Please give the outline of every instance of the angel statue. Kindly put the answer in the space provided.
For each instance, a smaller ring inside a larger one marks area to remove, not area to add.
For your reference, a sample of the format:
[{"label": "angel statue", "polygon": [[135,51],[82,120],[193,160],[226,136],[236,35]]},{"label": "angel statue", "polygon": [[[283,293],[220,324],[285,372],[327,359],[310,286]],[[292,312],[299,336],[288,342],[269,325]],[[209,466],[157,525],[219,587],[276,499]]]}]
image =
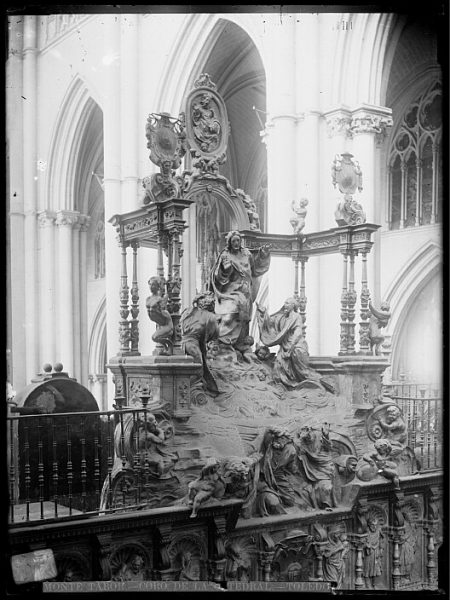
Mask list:
[{"label": "angel statue", "polygon": [[371,314],[369,321],[369,336],[371,352],[376,355],[381,355],[381,345],[385,338],[380,331],[387,326],[391,316],[390,307],[387,302],[382,302],[379,309],[375,308],[369,300],[369,307]]},{"label": "angel statue", "polygon": [[305,226],[305,219],[307,212],[306,206],[308,205],[308,198],[301,198],[300,200],[294,199],[291,205],[291,207],[296,216],[291,216],[290,223],[293,228],[294,235],[299,235]]}]

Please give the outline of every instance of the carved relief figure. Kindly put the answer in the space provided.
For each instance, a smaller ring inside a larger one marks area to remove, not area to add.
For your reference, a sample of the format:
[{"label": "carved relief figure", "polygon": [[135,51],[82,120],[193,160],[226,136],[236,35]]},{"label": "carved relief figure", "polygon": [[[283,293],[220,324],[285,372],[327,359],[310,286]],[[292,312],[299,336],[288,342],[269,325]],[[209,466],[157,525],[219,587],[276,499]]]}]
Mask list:
[{"label": "carved relief figure", "polygon": [[303,320],[298,311],[298,301],[294,298],[288,298],[281,309],[274,314],[269,316],[265,308],[257,305],[257,317],[261,341],[267,347],[279,345],[279,349],[275,361],[273,371],[273,380],[282,384],[289,389],[296,389],[303,380],[310,380],[324,387],[330,392],[334,392],[334,388],[313,369],[309,367],[309,357],[307,344],[303,334]]},{"label": "carved relief figure", "polygon": [[225,547],[227,560],[225,573],[227,580],[242,581],[250,581],[251,558],[250,551],[250,542],[245,540],[234,540],[231,542],[227,543]]},{"label": "carved relief figure", "polygon": [[375,355],[381,355],[381,346],[385,338],[382,334],[381,330],[387,326],[391,316],[389,303],[385,302],[381,303],[380,309],[376,309],[369,300],[369,307],[371,314],[369,321],[369,336],[371,352]]},{"label": "carved relief figure", "polygon": [[201,293],[194,298],[191,310],[186,309],[182,314],[181,319],[182,346],[185,353],[193,357],[194,361],[203,365],[202,380],[206,389],[213,394],[217,394],[219,391],[215,380],[207,365],[207,348],[208,344],[213,342],[219,338],[219,326],[214,311],[214,296],[209,293]]},{"label": "carved relief figure", "polygon": [[411,572],[415,559],[417,541],[416,537],[415,526],[406,518],[404,522],[405,534],[403,543],[401,548],[400,561],[400,572],[403,577],[411,579]]},{"label": "carved relief figure", "polygon": [[399,407],[395,405],[388,405],[385,410],[379,410],[376,415],[377,421],[381,430],[381,437],[389,440],[393,446],[402,446],[406,443],[407,437],[406,428],[406,424],[401,411]]},{"label": "carved relief figure", "polygon": [[261,516],[265,516],[269,514],[280,514],[285,512],[283,506],[294,506],[295,502],[299,498],[296,488],[298,482],[294,480],[292,476],[298,473],[298,463],[297,454],[292,437],[288,432],[278,427],[267,428],[262,445],[263,457],[261,467],[260,481],[258,485],[258,494],[256,504],[257,513]]},{"label": "carved relief figure", "polygon": [[335,468],[331,451],[332,447],[330,437],[330,428],[328,423],[324,423],[320,432],[307,426],[300,429],[298,448],[302,475],[307,484],[303,491],[309,505],[315,508],[330,510],[337,506],[337,502],[334,490],[334,480]]},{"label": "carved relief figure", "polygon": [[290,224],[292,225],[294,234],[299,235],[305,226],[305,219],[307,212],[308,199],[304,198],[299,199],[301,200],[294,200],[291,205],[292,210],[296,214],[290,220]]},{"label": "carved relief figure", "polygon": [[379,526],[377,518],[374,516],[370,516],[367,520],[368,531],[367,534],[367,541],[364,548],[363,559],[363,573],[366,588],[370,589],[375,589],[375,579],[382,574],[382,563],[383,549],[382,542],[384,537]]},{"label": "carved relief figure", "polygon": [[145,561],[143,557],[138,553],[134,553],[128,562],[124,563],[113,578],[114,581],[142,581],[146,580],[145,565]]},{"label": "carved relief figure", "polygon": [[342,585],[345,575],[345,558],[349,551],[349,543],[346,534],[338,527],[336,526],[331,528],[328,534],[328,542],[323,554],[323,573],[325,581],[336,582],[336,586],[338,589]]},{"label": "carved relief figure", "polygon": [[195,480],[188,484],[189,494],[189,503],[192,507],[191,518],[195,518],[201,504],[212,498],[219,499],[223,497],[226,487],[219,470],[220,466],[219,462],[215,459],[210,459],[208,463],[202,468],[200,476]]},{"label": "carved relief figure", "polygon": [[150,468],[150,473],[154,476],[161,479],[172,477],[171,469],[178,460],[178,455],[166,449],[166,439],[172,433],[171,429],[164,430],[158,426],[155,416],[148,413],[146,423],[143,421],[139,422],[140,428],[138,435],[138,447],[141,457],[141,461],[144,460]]},{"label": "carved relief figure", "polygon": [[162,344],[163,348],[159,354],[166,355],[171,354],[173,343],[173,334],[174,330],[171,316],[167,309],[167,303],[168,299],[166,295],[161,295],[163,283],[160,277],[155,276],[150,278],[148,282],[150,287],[151,295],[146,300],[146,306],[148,315],[151,320],[156,323],[157,327],[155,332],[152,336],[152,340],[158,344]]},{"label": "carved relief figure", "polygon": [[193,105],[192,118],[194,135],[202,151],[210,153],[215,151],[218,147],[220,143],[221,127],[220,121],[216,117],[215,113],[211,105],[212,101],[212,95],[205,91],[201,96],[198,102]]},{"label": "carved relief figure", "polygon": [[379,474],[383,476],[387,479],[393,482],[395,489],[400,489],[399,478],[397,470],[397,464],[392,460],[393,456],[393,449],[389,440],[382,438],[375,441],[373,451],[364,455],[362,460],[368,463],[368,466],[363,465],[358,469],[357,476],[364,481],[369,481],[374,478]]},{"label": "carved relief figure", "polygon": [[227,237],[227,246],[218,257],[212,272],[211,283],[216,299],[216,313],[220,320],[220,341],[239,350],[243,340],[248,336],[253,304],[258,292],[261,276],[268,271],[270,263],[270,245],[265,245],[256,250],[250,250],[242,246],[241,234],[237,231],[231,231]]}]

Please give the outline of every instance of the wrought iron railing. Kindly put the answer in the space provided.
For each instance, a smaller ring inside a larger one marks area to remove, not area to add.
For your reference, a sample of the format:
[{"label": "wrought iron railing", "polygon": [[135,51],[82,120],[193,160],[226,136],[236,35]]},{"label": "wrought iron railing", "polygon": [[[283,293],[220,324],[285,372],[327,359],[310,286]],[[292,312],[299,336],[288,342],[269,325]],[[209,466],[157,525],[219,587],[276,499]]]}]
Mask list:
[{"label": "wrought iron railing", "polygon": [[[9,522],[15,524],[46,520],[73,518],[130,509],[150,505],[156,476],[151,461],[151,441],[146,433],[152,412],[149,408],[124,408],[114,411],[18,415],[7,416],[9,495]],[[116,477],[129,469],[135,476],[132,482],[125,477]],[[118,478],[123,491],[123,503],[117,484]]]},{"label": "wrought iron railing", "polygon": [[406,423],[407,443],[410,448],[414,449],[416,456],[420,463],[422,471],[438,469],[442,467],[443,439],[443,409],[442,396],[439,386],[431,384],[410,383],[402,382],[394,382],[386,388],[387,393],[398,405],[402,412]]}]

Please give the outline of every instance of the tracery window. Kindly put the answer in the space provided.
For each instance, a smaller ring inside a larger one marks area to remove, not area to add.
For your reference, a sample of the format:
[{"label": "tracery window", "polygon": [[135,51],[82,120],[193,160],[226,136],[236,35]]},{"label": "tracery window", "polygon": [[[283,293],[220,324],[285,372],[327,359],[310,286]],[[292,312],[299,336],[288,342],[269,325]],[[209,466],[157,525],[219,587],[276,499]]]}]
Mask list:
[{"label": "tracery window", "polygon": [[442,92],[440,83],[434,83],[418,100],[409,105],[403,116],[400,126],[392,142],[389,155],[389,229],[393,230],[436,223],[442,221]]}]

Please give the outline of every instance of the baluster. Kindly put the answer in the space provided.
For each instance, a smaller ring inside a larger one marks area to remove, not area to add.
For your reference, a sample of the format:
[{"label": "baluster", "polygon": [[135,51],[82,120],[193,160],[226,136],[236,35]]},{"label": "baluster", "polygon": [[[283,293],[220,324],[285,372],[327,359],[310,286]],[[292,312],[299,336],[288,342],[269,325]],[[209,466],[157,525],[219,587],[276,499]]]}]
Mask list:
[{"label": "baluster", "polygon": [[41,435],[42,425],[42,419],[38,417],[37,422],[38,450],[38,480],[39,492],[40,514],[40,519],[44,519],[44,474],[43,451],[43,444]]},{"label": "baluster", "polygon": [[367,283],[367,253],[362,251],[362,272],[361,283],[360,306],[360,316],[361,318],[359,336],[359,348],[360,354],[366,355],[370,353],[369,326],[369,321],[370,315],[369,306],[370,294]]},{"label": "baluster", "polygon": [[145,500],[147,504],[149,497],[149,491],[150,483],[149,485],[150,470],[148,458],[148,438],[146,434],[147,432],[147,404],[150,396],[141,395],[141,399],[144,409],[144,478]]},{"label": "baluster", "polygon": [[321,551],[320,550],[317,554],[317,578],[319,581],[323,581],[324,577],[323,572],[323,555]]},{"label": "baluster", "polygon": [[436,585],[436,566],[435,555],[434,532],[433,526],[431,523],[426,529],[428,538],[427,543],[427,564],[426,564],[428,584],[432,590]]},{"label": "baluster", "polygon": [[164,279],[164,275],[163,254],[163,243],[162,234],[158,233],[157,238],[157,274],[160,278]]},{"label": "baluster", "polygon": [[26,419],[26,423],[24,426],[24,434],[25,439],[24,443],[25,465],[24,469],[25,477],[25,490],[26,512],[26,521],[30,521],[30,487],[31,479],[30,472],[31,474],[30,465],[30,453],[29,434],[29,430],[28,419]]},{"label": "baluster", "polygon": [[[120,427],[120,449],[122,465],[122,469],[123,475],[125,474],[126,463],[125,446],[125,437],[123,417],[123,411],[121,403],[122,398],[117,398],[116,396],[116,400],[118,404],[119,417]],[[124,484],[124,477],[120,480],[122,481],[122,488],[123,504],[125,507],[126,501],[126,497],[125,492],[126,488]]]},{"label": "baluster", "polygon": [[355,354],[355,323],[353,322],[355,317],[355,306],[357,297],[355,287],[354,265],[356,253],[352,252],[350,253],[349,276],[347,299],[347,318],[348,322],[347,327],[348,334],[347,339],[347,354]]},{"label": "baluster", "polygon": [[94,436],[94,472],[95,494],[95,510],[99,509],[100,503],[100,459],[99,452],[100,428],[100,424],[101,420],[99,415],[96,419],[96,424]]},{"label": "baluster", "polygon": [[140,476],[139,453],[139,415],[136,411],[132,413],[133,425],[133,438],[134,448],[133,467],[135,478],[135,503],[136,505],[140,503]]},{"label": "baluster", "polygon": [[300,289],[299,304],[300,312],[302,319],[302,324],[303,322],[302,329],[303,337],[306,337],[306,310],[307,300],[305,292],[305,265],[308,259],[309,258],[302,258],[300,262],[301,262],[301,270]]},{"label": "baluster", "polygon": [[296,256],[294,259],[294,290],[293,295],[298,301],[299,297],[299,260]]},{"label": "baluster", "polygon": [[119,332],[120,352],[123,354],[129,352],[130,334],[130,324],[128,320],[129,310],[128,302],[129,298],[129,288],[127,282],[127,264],[126,260],[127,248],[127,243],[122,243],[121,247],[122,249],[122,263],[121,276],[120,299],[120,316],[121,318],[119,326]]},{"label": "baluster", "polygon": [[56,423],[56,419],[52,416],[52,440],[53,462],[52,476],[53,484],[54,515],[56,519],[58,516],[58,481],[59,477],[58,470],[58,459],[57,446]]},{"label": "baluster", "polygon": [[398,538],[394,538],[393,543],[393,562],[392,579],[393,589],[398,589],[399,587],[401,577],[400,566],[400,547]]},{"label": "baluster", "polygon": [[85,435],[85,416],[83,415],[80,419],[80,425],[81,459],[81,485],[82,491],[81,490],[82,509],[82,513],[86,512],[86,488],[87,474],[86,465],[85,444],[86,440]]},{"label": "baluster", "polygon": [[431,402],[429,398],[427,401],[427,417],[426,421],[427,429],[427,460],[428,468],[431,468],[431,438],[432,434],[431,429]]},{"label": "baluster", "polygon": [[345,355],[347,352],[347,338],[348,334],[347,311],[348,294],[347,281],[347,267],[348,255],[343,253],[343,281],[341,297],[341,321],[340,344],[340,348],[339,355]]},{"label": "baluster", "polygon": [[358,544],[356,548],[355,572],[355,589],[364,589],[363,568],[363,544]]},{"label": "baluster", "polygon": [[69,417],[66,417],[66,434],[67,456],[67,475],[68,493],[69,515],[72,516],[72,492],[73,476],[72,453],[71,429],[70,426]]},{"label": "baluster", "polygon": [[107,419],[107,446],[108,450],[107,463],[108,489],[108,505],[111,510],[112,506],[112,479],[113,457],[113,448],[112,446],[111,423],[114,427],[114,420],[112,420],[112,415],[108,412]]},{"label": "baluster", "polygon": [[131,291],[131,318],[132,316],[131,325],[131,350],[135,355],[139,355],[139,323],[138,319],[139,311],[139,293],[137,277],[137,250],[139,246],[138,242],[132,242],[133,256],[133,275]]},{"label": "baluster", "polygon": [[10,492],[10,515],[11,523],[14,523],[14,506],[16,502],[15,485],[16,481],[15,470],[15,464],[14,455],[15,451],[14,434],[14,427],[15,419],[11,418],[9,422],[10,428],[10,438],[9,442],[10,456],[9,470]]}]

